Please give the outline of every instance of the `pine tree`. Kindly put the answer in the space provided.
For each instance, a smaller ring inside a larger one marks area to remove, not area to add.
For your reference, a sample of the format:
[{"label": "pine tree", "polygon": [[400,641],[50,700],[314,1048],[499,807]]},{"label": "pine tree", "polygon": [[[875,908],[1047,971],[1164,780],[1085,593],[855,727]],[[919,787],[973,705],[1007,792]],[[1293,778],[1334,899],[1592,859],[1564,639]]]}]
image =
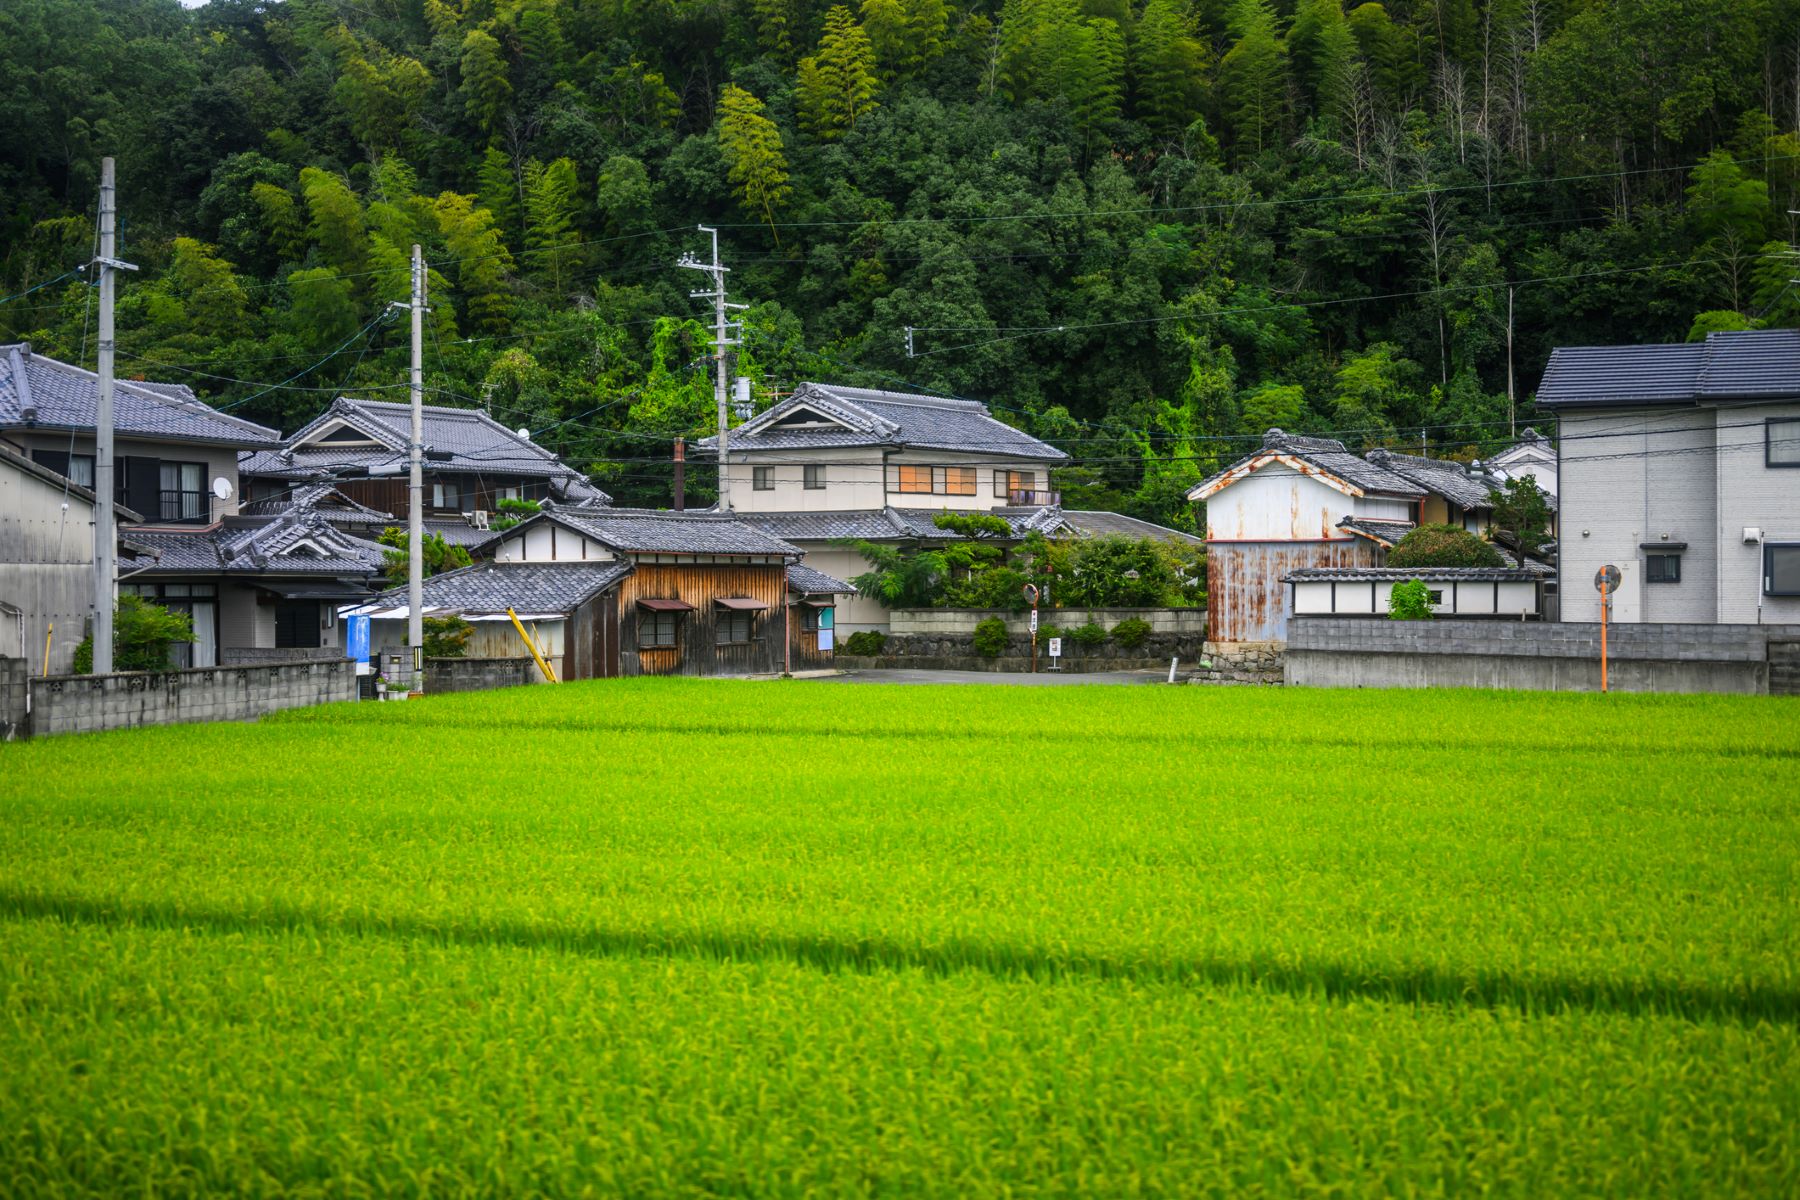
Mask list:
[{"label": "pine tree", "polygon": [[532,161],[527,163],[525,174],[525,205],[527,258],[541,280],[558,295],[563,291],[565,275],[571,265],[569,248],[579,240],[574,226],[577,204],[578,178],[574,162],[565,156],[545,165]]},{"label": "pine tree", "polygon": [[774,233],[774,209],[793,191],[788,182],[789,170],[778,128],[764,114],[764,105],[756,96],[734,85],[727,85],[722,93],[717,130],[719,144],[728,168],[728,179],[736,187],[746,208],[763,216]]},{"label": "pine tree", "polygon": [[1275,34],[1276,20],[1267,0],[1239,0],[1232,13],[1231,26],[1238,40],[1221,62],[1220,87],[1224,110],[1240,155],[1257,154],[1278,142],[1285,113],[1286,86],[1284,49]]},{"label": "pine tree", "polygon": [[1137,23],[1131,48],[1131,69],[1137,116],[1163,137],[1179,136],[1198,117],[1204,98],[1204,80],[1211,61],[1208,50],[1182,0],[1149,0]]},{"label": "pine tree", "polygon": [[845,6],[830,8],[817,56],[801,60],[798,81],[798,100],[803,124],[816,136],[828,140],[854,129],[857,119],[874,108],[878,84],[875,69],[875,54],[870,39]]},{"label": "pine tree", "polygon": [[513,90],[507,75],[505,59],[499,42],[483,30],[471,30],[463,41],[461,65],[464,111],[482,132],[491,134],[499,125],[512,98]]}]

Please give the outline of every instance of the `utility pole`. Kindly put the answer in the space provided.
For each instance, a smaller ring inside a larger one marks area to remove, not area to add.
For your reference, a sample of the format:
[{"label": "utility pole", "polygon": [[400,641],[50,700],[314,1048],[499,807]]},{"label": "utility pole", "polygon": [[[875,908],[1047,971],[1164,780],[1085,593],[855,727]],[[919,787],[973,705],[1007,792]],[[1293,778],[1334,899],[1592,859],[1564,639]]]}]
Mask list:
[{"label": "utility pole", "polygon": [[[114,385],[116,270],[137,268],[116,258],[117,209],[114,158],[104,157],[101,165],[99,251],[99,303],[97,357],[98,390],[94,482],[94,594],[92,632],[92,671],[96,676],[113,672],[113,621],[115,601],[116,543],[115,524]],[[144,514],[153,520],[158,514]]]},{"label": "utility pole", "polygon": [[1514,367],[1513,348],[1514,326],[1514,298],[1515,288],[1509,285],[1508,290],[1507,337],[1507,392],[1509,412],[1509,432],[1511,437],[1517,439],[1516,410],[1514,386]]},{"label": "utility pole", "polygon": [[422,340],[426,279],[421,246],[415,243],[412,253],[410,394],[411,398],[410,489],[408,551],[408,643],[411,648],[413,677],[410,692],[423,693],[422,581],[423,577],[422,522],[423,494],[422,461],[423,452],[422,381]]},{"label": "utility pole", "polygon": [[691,298],[712,299],[714,307],[715,392],[718,453],[718,509],[724,512],[731,512],[731,506],[727,468],[728,450],[728,414],[727,347],[739,344],[729,336],[734,324],[727,321],[727,309],[745,309],[748,305],[728,303],[725,276],[729,269],[720,262],[717,228],[698,226],[699,231],[711,235],[711,263],[698,261],[691,253],[684,253],[676,264],[681,267],[709,272],[712,279],[712,290],[690,292]]}]

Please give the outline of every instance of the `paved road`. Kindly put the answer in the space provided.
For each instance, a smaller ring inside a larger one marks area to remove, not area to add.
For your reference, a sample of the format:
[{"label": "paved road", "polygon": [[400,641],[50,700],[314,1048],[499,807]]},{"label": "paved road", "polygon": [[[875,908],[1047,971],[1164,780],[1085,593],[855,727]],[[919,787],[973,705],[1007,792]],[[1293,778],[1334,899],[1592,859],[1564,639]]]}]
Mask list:
[{"label": "paved road", "polygon": [[819,682],[873,684],[973,684],[1035,686],[1146,684],[1166,682],[1166,673],[1153,671],[1002,673],[997,672],[895,669],[855,671],[825,678]]}]

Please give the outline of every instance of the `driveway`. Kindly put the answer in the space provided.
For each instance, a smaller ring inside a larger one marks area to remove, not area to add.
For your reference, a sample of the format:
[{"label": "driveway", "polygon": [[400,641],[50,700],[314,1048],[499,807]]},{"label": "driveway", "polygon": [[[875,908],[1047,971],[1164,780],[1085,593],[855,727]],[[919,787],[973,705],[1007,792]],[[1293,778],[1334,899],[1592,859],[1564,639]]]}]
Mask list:
[{"label": "driveway", "polygon": [[819,682],[862,684],[971,684],[1037,686],[1148,684],[1166,682],[1166,672],[1154,671],[1074,672],[1053,672],[1027,673],[904,669],[855,670],[824,679]]}]

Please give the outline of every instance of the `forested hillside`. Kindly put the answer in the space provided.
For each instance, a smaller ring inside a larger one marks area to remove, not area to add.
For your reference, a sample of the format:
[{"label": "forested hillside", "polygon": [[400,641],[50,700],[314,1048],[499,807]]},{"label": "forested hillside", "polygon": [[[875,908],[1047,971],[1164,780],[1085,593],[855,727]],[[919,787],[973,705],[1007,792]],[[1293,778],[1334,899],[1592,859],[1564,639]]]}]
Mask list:
[{"label": "forested hillside", "polygon": [[71,270],[91,256],[99,156],[119,159],[124,257],[143,266],[121,290],[121,372],[181,382],[251,418],[293,429],[342,389],[396,397],[405,383],[406,254],[421,241],[432,265],[426,376],[435,400],[480,404],[564,451],[624,501],[663,502],[671,438],[706,433],[712,412],[701,276],[672,264],[718,224],[735,299],[750,302],[739,366],[766,396],[807,376],[968,394],[1072,452],[1064,501],[1188,523],[1184,487],[1270,425],[1477,454],[1508,432],[1508,299],[1521,412],[1552,345],[1683,338],[1709,328],[1794,323],[1800,311],[1786,250],[1800,193],[1800,0],[1397,0],[1346,7],[1337,0],[862,0],[219,0],[190,13],[171,0],[6,0],[0,13],[0,309],[0,337],[92,363],[92,290]]}]

